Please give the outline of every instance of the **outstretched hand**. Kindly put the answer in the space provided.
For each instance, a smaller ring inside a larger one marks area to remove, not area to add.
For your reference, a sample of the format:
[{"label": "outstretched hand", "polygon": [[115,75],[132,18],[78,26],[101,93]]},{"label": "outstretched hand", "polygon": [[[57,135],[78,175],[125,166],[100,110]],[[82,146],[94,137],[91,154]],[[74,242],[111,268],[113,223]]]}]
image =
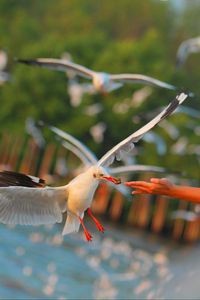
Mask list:
[{"label": "outstretched hand", "polygon": [[151,177],[150,182],[143,181],[139,181],[125,182],[125,185],[136,189],[131,193],[134,194],[154,194],[169,195],[171,190],[173,190],[174,185],[168,180],[165,178],[160,178],[162,179],[156,178],[152,178]]}]

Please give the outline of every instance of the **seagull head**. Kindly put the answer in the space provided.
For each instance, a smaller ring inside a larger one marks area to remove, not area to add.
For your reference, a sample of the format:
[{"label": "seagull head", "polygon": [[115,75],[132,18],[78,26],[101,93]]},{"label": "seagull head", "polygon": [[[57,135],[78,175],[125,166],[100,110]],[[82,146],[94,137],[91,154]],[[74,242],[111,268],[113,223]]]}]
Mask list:
[{"label": "seagull head", "polygon": [[96,166],[92,166],[94,167],[91,167],[92,175],[94,179],[101,180],[106,180],[111,182],[115,184],[119,184],[121,183],[121,179],[119,178],[114,177],[109,175],[104,168]]}]

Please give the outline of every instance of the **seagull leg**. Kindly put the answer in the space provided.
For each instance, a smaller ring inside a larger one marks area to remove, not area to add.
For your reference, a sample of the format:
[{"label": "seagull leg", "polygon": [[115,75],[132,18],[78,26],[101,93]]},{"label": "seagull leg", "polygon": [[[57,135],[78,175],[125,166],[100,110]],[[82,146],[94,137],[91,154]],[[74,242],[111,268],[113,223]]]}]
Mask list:
[{"label": "seagull leg", "polygon": [[89,207],[87,210],[88,215],[91,217],[99,231],[101,231],[103,234],[105,230],[104,229],[104,228],[99,221],[95,218],[90,209]]},{"label": "seagull leg", "polygon": [[92,241],[92,236],[88,230],[87,230],[85,226],[82,218],[80,217],[79,216],[79,220],[83,228],[85,236],[88,242],[91,241]]}]

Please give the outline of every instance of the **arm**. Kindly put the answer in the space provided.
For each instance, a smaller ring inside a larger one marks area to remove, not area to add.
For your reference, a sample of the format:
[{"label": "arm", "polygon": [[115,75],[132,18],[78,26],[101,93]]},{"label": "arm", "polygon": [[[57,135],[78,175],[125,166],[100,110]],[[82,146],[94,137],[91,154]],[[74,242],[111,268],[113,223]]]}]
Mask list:
[{"label": "arm", "polygon": [[126,182],[125,185],[136,189],[131,193],[134,194],[154,194],[167,196],[189,201],[192,202],[200,203],[200,188],[193,187],[187,186],[180,186],[172,184],[171,182],[164,178],[160,179],[156,178],[151,178],[150,182],[140,181]]}]

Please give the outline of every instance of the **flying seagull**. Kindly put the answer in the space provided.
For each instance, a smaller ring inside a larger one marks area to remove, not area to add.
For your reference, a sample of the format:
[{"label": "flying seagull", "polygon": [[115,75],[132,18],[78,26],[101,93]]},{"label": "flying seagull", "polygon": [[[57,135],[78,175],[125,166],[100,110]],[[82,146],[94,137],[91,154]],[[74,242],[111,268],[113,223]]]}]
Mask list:
[{"label": "flying seagull", "polygon": [[181,210],[177,210],[175,211],[171,214],[171,218],[175,220],[177,219],[181,219],[189,222],[193,222],[198,220],[199,222],[200,218],[200,214],[198,213],[197,213],[190,211]]},{"label": "flying seagull", "polygon": [[25,224],[34,225],[54,223],[62,221],[62,214],[67,210],[67,219],[62,234],[64,235],[73,232],[78,232],[81,223],[83,228],[87,241],[92,241],[92,236],[85,226],[83,219],[85,211],[91,217],[99,231],[104,232],[104,228],[101,224],[93,215],[90,208],[94,194],[101,180],[106,180],[115,184],[120,184],[121,180],[110,175],[106,169],[116,160],[120,160],[124,153],[129,151],[134,147],[134,143],[138,142],[143,136],[147,132],[172,113],[189,95],[182,92],[160,113],[149,122],[138,130],[133,133],[119,143],[102,156],[99,161],[88,168],[88,169],[77,176],[64,186],[56,187],[46,186],[44,180],[20,173],[6,171],[0,172],[0,222],[7,224]]},{"label": "flying seagull", "polygon": [[176,66],[177,68],[181,68],[184,63],[189,55],[189,54],[193,53],[197,53],[200,52],[200,37],[195,37],[197,38],[193,38],[186,40],[185,41],[181,43],[177,51],[176,62]]},{"label": "flying seagull", "polygon": [[8,61],[8,57],[6,52],[4,50],[0,50],[0,85],[4,84],[5,82],[10,80],[11,78],[10,74],[6,71],[5,70],[7,66]]},{"label": "flying seagull", "polygon": [[159,80],[145,75],[139,74],[111,74],[104,72],[97,72],[75,63],[61,59],[43,58],[39,58],[37,59],[17,59],[17,62],[22,63],[29,65],[38,66],[54,70],[66,72],[70,70],[76,72],[76,74],[87,79],[92,80],[93,86],[97,92],[107,93],[117,89],[121,87],[126,83],[138,83],[150,85],[172,90],[176,90],[176,87],[167,83],[163,82]]}]

